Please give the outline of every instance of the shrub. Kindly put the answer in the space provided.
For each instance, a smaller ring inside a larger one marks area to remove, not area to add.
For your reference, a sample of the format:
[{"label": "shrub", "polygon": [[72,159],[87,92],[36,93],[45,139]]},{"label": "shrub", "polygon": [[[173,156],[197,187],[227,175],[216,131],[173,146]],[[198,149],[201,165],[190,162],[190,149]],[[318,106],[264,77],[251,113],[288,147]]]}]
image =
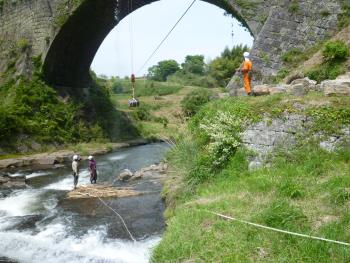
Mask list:
[{"label": "shrub", "polygon": [[300,7],[299,5],[299,1],[295,0],[293,0],[290,4],[288,8],[288,11],[293,14],[295,14],[299,11]]},{"label": "shrub", "polygon": [[141,106],[137,108],[133,111],[133,116],[136,120],[143,121],[148,121],[152,119],[151,114],[148,108],[144,106]]},{"label": "shrub", "polygon": [[325,44],[324,48],[322,53],[323,53],[324,60],[327,62],[331,62],[342,61],[346,59],[349,55],[349,46],[342,41],[338,40],[336,41],[330,41]]},{"label": "shrub", "polygon": [[180,83],[181,85],[194,86],[208,88],[213,88],[217,86],[217,82],[216,81],[213,77],[205,75],[203,76],[196,74],[186,72],[182,71],[179,71],[174,74],[168,77],[168,82],[175,83]]},{"label": "shrub", "polygon": [[324,63],[320,65],[313,68],[305,73],[305,75],[311,79],[316,81],[319,83],[324,80],[329,79],[334,79],[338,76],[344,73],[345,73],[345,69],[341,63]]},{"label": "shrub", "polygon": [[242,119],[230,114],[226,112],[219,111],[214,118],[209,118],[199,125],[199,128],[209,137],[210,141],[207,147],[208,153],[212,160],[211,161],[214,167],[221,167],[226,164],[229,159],[235,152],[237,148],[240,144],[240,140],[239,133],[245,125],[245,121]]},{"label": "shrub", "polygon": [[208,102],[209,102],[211,94],[212,94],[209,90],[203,89],[200,89],[193,91],[184,97],[184,98],[181,102],[182,109],[185,115],[185,116],[189,117],[194,115],[199,110],[201,106]]},{"label": "shrub", "polygon": [[154,95],[163,96],[176,93],[183,88],[183,86],[170,84],[168,83],[163,83],[151,81],[152,82],[147,82],[145,86],[141,84],[136,86],[136,95],[137,97],[144,96],[150,96]]}]

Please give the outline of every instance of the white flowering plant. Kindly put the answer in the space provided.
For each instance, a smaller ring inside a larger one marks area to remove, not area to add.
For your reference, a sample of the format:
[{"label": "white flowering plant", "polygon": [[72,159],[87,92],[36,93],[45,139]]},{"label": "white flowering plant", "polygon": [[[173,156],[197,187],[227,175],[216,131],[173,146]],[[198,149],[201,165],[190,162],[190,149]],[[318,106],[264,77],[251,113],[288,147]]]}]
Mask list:
[{"label": "white flowering plant", "polygon": [[239,134],[245,126],[247,122],[246,120],[236,115],[230,114],[227,112],[219,111],[214,117],[204,120],[199,126],[200,130],[209,137],[209,144],[206,146],[208,151],[209,156],[211,156],[212,160],[212,165],[215,167],[222,167],[229,159],[235,152],[241,143]]}]

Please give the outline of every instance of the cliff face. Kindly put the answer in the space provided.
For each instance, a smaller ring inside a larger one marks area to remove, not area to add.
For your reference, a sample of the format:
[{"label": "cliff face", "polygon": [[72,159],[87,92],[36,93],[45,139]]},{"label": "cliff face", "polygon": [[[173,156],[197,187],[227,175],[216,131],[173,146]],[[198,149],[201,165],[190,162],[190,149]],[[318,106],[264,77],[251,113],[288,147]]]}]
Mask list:
[{"label": "cliff face", "polygon": [[[128,7],[128,0],[42,0],[12,1],[4,0],[1,7],[0,24],[0,33],[1,37],[0,46],[0,72],[4,73],[12,66],[16,72],[30,72],[31,59],[21,59],[21,63],[11,61],[12,57],[11,50],[26,45],[27,57],[41,57],[45,77],[48,82],[55,85],[72,87],[82,85],[86,79],[89,68],[95,54],[102,41],[114,26],[131,12],[145,5],[154,2],[154,0],[133,0],[133,10]],[[244,1],[238,0],[207,0],[211,3],[221,7],[238,19],[251,33],[255,39],[252,51],[252,56],[255,62],[255,68],[259,73],[260,79],[264,76],[274,75],[281,68],[281,54],[293,48],[303,49],[333,34],[336,30],[338,16],[342,11],[342,0],[302,0],[298,1],[292,0],[275,1],[249,0]]]}]

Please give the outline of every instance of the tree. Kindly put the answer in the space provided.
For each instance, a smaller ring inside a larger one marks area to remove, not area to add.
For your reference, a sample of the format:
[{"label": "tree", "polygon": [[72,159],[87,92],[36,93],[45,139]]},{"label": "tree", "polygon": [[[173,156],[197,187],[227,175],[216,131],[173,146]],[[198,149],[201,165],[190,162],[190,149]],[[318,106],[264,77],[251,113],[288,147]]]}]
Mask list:
[{"label": "tree", "polygon": [[238,45],[230,49],[227,46],[221,54],[221,56],[214,59],[209,65],[209,74],[221,85],[226,86],[229,81],[236,71],[240,66],[243,60],[243,53],[249,50],[247,46]]},{"label": "tree", "polygon": [[174,60],[165,60],[158,62],[158,65],[155,65],[149,68],[148,71],[148,78],[158,81],[166,81],[168,76],[169,76],[180,70],[179,64]]},{"label": "tree", "polygon": [[186,73],[191,73],[200,75],[204,75],[205,71],[205,67],[204,56],[202,55],[188,55],[187,57],[186,55],[185,61],[182,65],[183,71]]}]

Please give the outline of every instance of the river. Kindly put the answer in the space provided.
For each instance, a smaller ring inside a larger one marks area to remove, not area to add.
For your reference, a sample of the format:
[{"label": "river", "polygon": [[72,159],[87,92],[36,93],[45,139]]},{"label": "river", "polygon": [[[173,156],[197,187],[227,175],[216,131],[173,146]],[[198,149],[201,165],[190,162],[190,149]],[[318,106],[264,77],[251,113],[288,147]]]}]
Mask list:
[{"label": "river", "polygon": [[[159,242],[165,226],[163,217],[164,205],[160,197],[162,186],[159,180],[145,179],[133,182],[124,183],[117,180],[120,171],[126,168],[134,171],[162,160],[169,147],[163,143],[152,144],[125,149],[96,158],[98,167],[98,182],[108,183],[118,186],[128,186],[148,193],[140,196],[121,198],[105,198],[104,201],[122,215],[130,231],[136,238],[137,242],[131,241],[118,217],[101,203],[97,198],[69,200],[64,197],[73,187],[73,179],[69,165],[65,168],[36,171],[25,170],[13,172],[11,176],[25,175],[28,181],[28,187],[24,189],[0,192],[0,262],[48,262],[52,263],[59,262],[95,262],[140,263],[149,261],[152,248]],[[86,161],[80,172],[79,184],[90,184]]]}]

